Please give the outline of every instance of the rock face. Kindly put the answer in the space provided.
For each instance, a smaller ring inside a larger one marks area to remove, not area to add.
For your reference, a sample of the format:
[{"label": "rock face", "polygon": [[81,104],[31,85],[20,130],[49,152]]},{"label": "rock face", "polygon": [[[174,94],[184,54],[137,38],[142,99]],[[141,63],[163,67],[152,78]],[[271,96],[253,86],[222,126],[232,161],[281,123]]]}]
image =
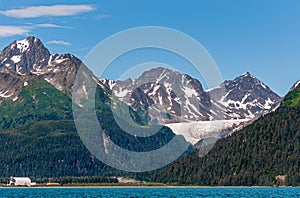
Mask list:
[{"label": "rock face", "polygon": [[111,86],[114,94],[132,107],[137,110],[140,109],[147,111],[154,122],[158,121],[167,122],[175,122],[185,120],[209,120],[210,118],[209,110],[211,105],[209,94],[204,91],[200,82],[196,79],[192,78],[188,75],[184,74],[164,68],[159,67],[143,73],[139,78],[134,81],[130,79],[123,81],[118,81]]},{"label": "rock face", "polygon": [[61,55],[55,54],[54,54],[50,56],[47,66],[35,74],[39,75],[59,90],[62,91],[68,92],[69,94],[71,89],[77,73],[77,71],[82,64],[82,63],[79,59],[72,55],[68,54]]},{"label": "rock face", "polygon": [[22,74],[28,73],[35,72],[41,69],[47,65],[50,55],[50,52],[44,46],[41,41],[37,38],[32,36],[20,41],[15,41],[8,46],[1,52],[0,57],[0,68],[3,69],[5,68],[12,71]]},{"label": "rock face", "polygon": [[[226,116],[230,118],[241,119],[249,118],[250,119],[257,117],[269,112],[275,108],[280,104],[281,98],[275,93],[271,89],[248,72],[232,80],[228,80],[223,83],[218,87],[210,91],[210,93],[216,96],[216,103],[220,104],[226,108]],[[223,95],[218,94],[222,88]]]},{"label": "rock face", "polygon": [[252,119],[257,117],[270,111],[280,104],[281,98],[268,87],[249,73],[246,73],[233,80],[228,80],[224,82],[219,86],[210,90],[204,91],[200,82],[186,74],[182,74],[168,69],[159,67],[143,73],[138,79],[134,80],[129,79],[124,81],[120,81],[114,82],[106,80],[101,80],[114,91],[112,92],[123,101],[135,109],[142,109],[149,113],[150,117],[162,122],[169,123],[181,121],[200,121],[211,120],[234,119]]},{"label": "rock face", "polygon": [[12,72],[8,71],[0,72],[0,85],[1,83],[0,90],[0,98],[4,98],[4,99],[8,98],[15,101],[17,98],[18,92],[22,87],[22,86],[26,85],[26,81],[25,78]]}]

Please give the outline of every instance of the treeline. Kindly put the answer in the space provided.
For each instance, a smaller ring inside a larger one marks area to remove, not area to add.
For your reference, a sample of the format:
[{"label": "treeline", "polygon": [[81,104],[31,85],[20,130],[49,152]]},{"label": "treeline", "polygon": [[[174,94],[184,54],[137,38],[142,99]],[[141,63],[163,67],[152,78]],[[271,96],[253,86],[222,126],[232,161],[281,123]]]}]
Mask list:
[{"label": "treeline", "polygon": [[34,180],[37,184],[57,183],[62,184],[60,185],[69,184],[88,184],[107,183],[118,183],[118,182],[117,178],[111,177],[95,176],[91,176],[89,177],[69,177],[51,178],[38,178]]}]

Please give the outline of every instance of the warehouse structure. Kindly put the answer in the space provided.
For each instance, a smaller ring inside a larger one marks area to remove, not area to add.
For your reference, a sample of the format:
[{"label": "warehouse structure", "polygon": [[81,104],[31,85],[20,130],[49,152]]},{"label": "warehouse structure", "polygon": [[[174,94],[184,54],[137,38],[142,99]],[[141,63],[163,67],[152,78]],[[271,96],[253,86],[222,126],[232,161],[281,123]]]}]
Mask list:
[{"label": "warehouse structure", "polygon": [[32,183],[30,178],[26,177],[12,177],[11,176],[9,185],[14,186],[30,186],[34,183]]}]

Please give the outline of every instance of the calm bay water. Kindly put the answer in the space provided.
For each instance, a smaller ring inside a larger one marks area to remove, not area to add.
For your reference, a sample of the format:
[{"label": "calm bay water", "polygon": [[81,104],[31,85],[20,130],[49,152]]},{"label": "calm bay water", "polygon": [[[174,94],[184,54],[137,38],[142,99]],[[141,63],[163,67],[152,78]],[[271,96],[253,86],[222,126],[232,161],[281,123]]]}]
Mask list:
[{"label": "calm bay water", "polygon": [[116,198],[139,197],[148,197],[152,198],[167,197],[172,198],[207,197],[233,197],[231,198],[254,197],[300,197],[300,188],[4,188],[0,190],[0,197],[65,197],[69,198],[78,197],[89,197],[93,198],[102,197]]}]

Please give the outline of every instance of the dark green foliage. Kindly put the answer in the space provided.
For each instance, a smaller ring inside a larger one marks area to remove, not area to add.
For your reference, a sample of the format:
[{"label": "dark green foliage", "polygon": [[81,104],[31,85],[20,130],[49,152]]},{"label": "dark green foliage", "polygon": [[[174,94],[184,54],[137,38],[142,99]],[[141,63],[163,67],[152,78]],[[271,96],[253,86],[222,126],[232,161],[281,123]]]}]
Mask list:
[{"label": "dark green foliage", "polygon": [[[8,100],[4,101],[0,107],[0,125],[3,130],[0,131],[0,140],[1,144],[0,151],[0,175],[4,177],[15,176],[28,176],[32,178],[55,178],[69,176],[77,176],[121,175],[128,174],[109,167],[96,159],[86,148],[81,141],[77,133],[72,114],[72,102],[70,97],[66,94],[57,90],[43,79],[36,78],[35,80],[28,82],[29,84],[21,90],[17,101],[13,102]],[[119,127],[114,118],[111,108],[111,99],[107,90],[98,87],[96,93],[96,102],[95,106],[100,124],[105,130],[106,136],[110,137],[112,141],[121,147],[133,151],[147,151],[154,150],[167,143],[175,136],[170,129],[165,127],[161,128],[157,134],[147,138],[138,138],[125,132]],[[130,108],[116,99],[115,100],[120,103],[121,111],[125,109],[129,110],[130,114],[134,121],[126,124],[136,131],[143,130],[146,126],[147,119],[140,116]],[[122,111],[120,117],[122,122]]]},{"label": "dark green foliage", "polygon": [[[127,150],[139,152],[143,152],[150,151],[157,149],[161,147],[170,141],[174,136],[173,132],[167,127],[162,127],[156,134],[149,137],[135,137],[132,135],[123,131],[116,122],[111,110],[109,107],[103,107],[98,109],[101,113],[98,112],[98,118],[100,122],[102,127],[106,130],[106,134],[114,143]],[[130,125],[130,123],[126,123],[129,130],[133,131],[135,130],[138,136],[138,132],[144,128],[150,127],[148,126]]]},{"label": "dark green foliage", "polygon": [[275,112],[273,112],[259,119],[249,126],[227,138],[218,141],[208,155],[200,159],[197,152],[188,155],[162,170],[154,175],[152,180],[158,182],[205,185],[271,185],[281,185],[280,181],[276,180],[276,176],[281,175],[287,175],[286,180],[283,184],[288,185],[300,185],[300,107],[290,108],[281,107]]},{"label": "dark green foliage", "polygon": [[35,182],[39,184],[54,183],[58,183],[62,185],[67,184],[90,184],[109,183],[118,183],[118,181],[116,178],[99,176],[91,176],[89,177],[69,177],[51,178],[38,178],[34,179]]},{"label": "dark green foliage", "polygon": [[91,155],[82,143],[76,131],[75,124],[71,121],[43,121],[37,123],[13,129],[4,130],[0,132],[1,149],[0,156],[0,175],[5,177],[14,176],[47,177],[76,176],[95,175],[101,175],[113,170],[100,162]]}]

